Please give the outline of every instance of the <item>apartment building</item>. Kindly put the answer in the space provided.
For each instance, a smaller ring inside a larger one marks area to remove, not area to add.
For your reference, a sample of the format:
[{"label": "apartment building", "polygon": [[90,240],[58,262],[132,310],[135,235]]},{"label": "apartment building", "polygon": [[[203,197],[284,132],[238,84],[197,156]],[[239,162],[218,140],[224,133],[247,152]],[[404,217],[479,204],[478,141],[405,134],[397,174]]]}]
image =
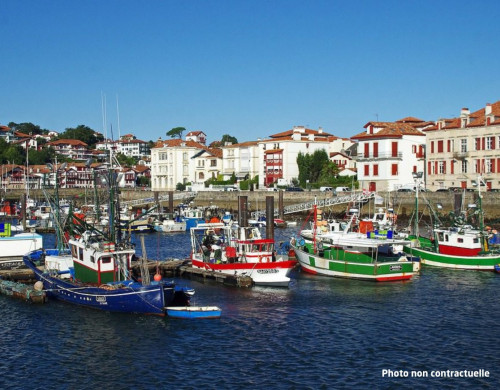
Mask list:
[{"label": "apartment building", "polygon": [[229,180],[234,173],[237,179],[244,179],[247,177],[251,179],[260,173],[259,169],[260,157],[259,141],[249,141],[246,142],[228,145],[222,147],[222,173],[224,180]]},{"label": "apartment building", "polygon": [[438,120],[435,125],[424,130],[427,137],[426,144],[427,158],[426,156],[427,185],[430,190],[436,190],[440,188],[472,188],[477,181],[479,174],[483,178],[486,190],[500,190],[500,100],[492,104],[488,103],[485,107],[471,113],[468,108],[462,108],[459,117]]},{"label": "apartment building", "polygon": [[358,140],[357,163],[358,180],[362,189],[372,191],[393,191],[400,187],[414,182],[413,172],[423,172],[424,168],[425,148],[426,138],[423,130],[432,126],[434,122],[428,122],[412,117],[408,117],[394,122],[369,122],[364,126],[365,130],[351,138]]},{"label": "apartment building", "polygon": [[175,190],[178,183],[192,183],[193,189],[200,188],[204,188],[204,182],[210,178],[216,178],[220,174],[222,167],[222,152],[218,149],[211,149],[195,141],[178,139],[173,139],[164,141],[159,140],[151,151],[151,186],[153,191],[166,191]]}]

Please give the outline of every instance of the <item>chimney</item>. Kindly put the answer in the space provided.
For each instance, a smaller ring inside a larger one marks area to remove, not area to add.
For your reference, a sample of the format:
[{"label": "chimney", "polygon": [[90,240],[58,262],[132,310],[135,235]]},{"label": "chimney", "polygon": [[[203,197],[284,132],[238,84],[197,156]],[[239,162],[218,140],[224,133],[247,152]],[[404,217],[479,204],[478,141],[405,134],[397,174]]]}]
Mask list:
[{"label": "chimney", "polygon": [[490,103],[487,103],[485,109],[485,115],[490,115],[492,112],[492,107]]},{"label": "chimney", "polygon": [[318,132],[319,134],[323,133],[323,129],[320,125],[320,127],[318,127]]},{"label": "chimney", "polygon": [[460,116],[461,120],[461,126],[462,128],[466,127],[469,123],[469,119],[470,111],[468,108],[463,108],[462,107]]}]

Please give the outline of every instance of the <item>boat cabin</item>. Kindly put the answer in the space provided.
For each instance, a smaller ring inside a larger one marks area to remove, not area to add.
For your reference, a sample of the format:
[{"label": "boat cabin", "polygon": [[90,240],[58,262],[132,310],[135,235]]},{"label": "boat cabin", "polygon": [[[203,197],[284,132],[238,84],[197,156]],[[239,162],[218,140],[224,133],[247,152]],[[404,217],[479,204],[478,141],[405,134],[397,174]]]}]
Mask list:
[{"label": "boat cabin", "polygon": [[460,256],[476,256],[482,249],[480,232],[475,230],[460,230],[457,228],[452,228],[448,229],[435,229],[435,238],[438,244],[439,253]]},{"label": "boat cabin", "polygon": [[94,283],[98,285],[113,282],[118,282],[130,279],[131,261],[135,252],[133,248],[121,250],[116,250],[115,245],[110,242],[95,240],[91,237],[83,236],[78,240],[70,240],[69,244],[73,261],[74,269],[74,278],[80,282],[89,283]]}]

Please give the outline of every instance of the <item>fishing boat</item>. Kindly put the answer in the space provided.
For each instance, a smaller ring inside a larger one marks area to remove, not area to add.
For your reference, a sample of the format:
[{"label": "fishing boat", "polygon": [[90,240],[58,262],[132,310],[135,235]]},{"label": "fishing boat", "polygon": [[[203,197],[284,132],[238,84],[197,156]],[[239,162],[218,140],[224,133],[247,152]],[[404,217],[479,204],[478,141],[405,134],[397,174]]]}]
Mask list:
[{"label": "fishing boat", "polygon": [[[432,229],[431,237],[424,237],[419,234],[417,214],[415,218],[415,225],[413,234],[408,237],[409,241],[405,245],[404,251],[411,255],[420,257],[422,264],[432,266],[456,269],[495,271],[495,266],[500,264],[500,251],[489,250],[488,239],[489,234],[484,228],[484,217],[481,203],[482,197],[480,189],[483,183],[481,175],[477,180],[478,188],[477,204],[471,204],[472,214],[477,217],[478,229],[469,223],[467,211],[462,211],[461,215],[456,217],[452,226],[446,227],[439,226]],[[418,188],[416,194],[416,209],[418,213]]]},{"label": "fishing boat", "polygon": [[[303,270],[309,273],[334,277],[378,281],[394,281],[411,279],[419,270],[420,266],[416,258],[411,258],[403,252],[403,246],[406,241],[388,236],[377,236],[368,231],[364,234],[344,230],[324,233],[317,238],[316,233],[318,225],[316,221],[310,240],[302,236],[292,239],[290,243]],[[316,207],[314,207],[315,222],[318,215]]]},{"label": "fishing boat", "polygon": [[[34,273],[37,280],[41,281],[48,298],[52,298],[80,306],[112,312],[148,314],[166,316],[166,306],[186,306],[195,291],[189,288],[176,286],[173,281],[164,281],[158,273],[151,281],[145,258],[141,258],[141,278],[135,278],[132,273],[132,261],[135,257],[135,249],[130,240],[130,236],[121,231],[119,225],[119,216],[117,183],[119,180],[111,166],[104,178],[109,185],[109,225],[106,232],[98,230],[77,217],[72,216],[64,220],[56,218],[58,247],[54,251],[36,250],[24,256],[23,261]],[[72,237],[67,238],[71,229],[77,229]],[[50,198],[53,206],[59,203]],[[54,207],[59,218],[58,208]],[[37,267],[46,264],[43,269]],[[71,224],[76,219],[78,224]]]},{"label": "fishing boat", "polygon": [[250,276],[256,285],[276,286],[287,287],[290,281],[289,273],[297,265],[297,261],[285,251],[278,253],[274,239],[262,238],[259,229],[255,227],[236,227],[219,223],[205,223],[191,229],[191,241],[192,249],[191,258],[193,267],[236,276]]},{"label": "fishing boat", "polygon": [[27,232],[13,234],[11,222],[0,222],[0,269],[12,269],[24,267],[23,256],[27,253],[34,250],[41,249],[43,245],[43,238],[40,234]]},{"label": "fishing boat", "polygon": [[220,318],[221,314],[221,309],[216,306],[186,306],[182,307],[166,307],[168,317],[182,319],[213,319]]},{"label": "fishing boat", "polygon": [[163,216],[159,219],[154,221],[154,230],[159,232],[166,233],[177,233],[186,231],[186,222],[182,216],[176,215],[174,216],[168,215],[165,217]]}]

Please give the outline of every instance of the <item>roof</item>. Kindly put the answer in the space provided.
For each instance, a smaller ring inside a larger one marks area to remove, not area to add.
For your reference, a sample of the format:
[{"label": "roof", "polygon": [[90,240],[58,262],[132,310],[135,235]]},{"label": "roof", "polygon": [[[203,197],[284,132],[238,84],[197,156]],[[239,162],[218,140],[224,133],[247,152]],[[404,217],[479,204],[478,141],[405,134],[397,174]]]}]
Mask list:
[{"label": "roof", "polygon": [[363,127],[367,128],[371,125],[381,129],[375,133],[370,134],[365,131],[356,135],[350,138],[360,140],[365,139],[388,138],[400,138],[405,135],[424,136],[425,134],[421,131],[415,128],[414,126],[407,123],[399,122],[369,122]]},{"label": "roof", "polygon": [[249,141],[245,142],[222,146],[222,148],[236,148],[243,147],[254,146],[258,145],[258,141]]},{"label": "roof", "polygon": [[409,116],[411,117],[406,117],[396,121],[398,123],[416,123],[423,122],[425,121],[414,117]]},{"label": "roof", "polygon": [[277,138],[291,138],[292,136],[295,132],[299,132],[304,135],[308,136],[312,134],[316,137],[322,137],[326,138],[330,136],[335,136],[331,134],[323,131],[309,129],[302,127],[294,127],[293,129],[271,135],[269,136],[274,139]]},{"label": "roof", "polygon": [[79,140],[71,139],[60,139],[58,140],[49,142],[48,145],[65,145],[82,146],[87,147],[88,145],[84,142]]},{"label": "roof", "polygon": [[186,136],[197,136],[202,134],[207,135],[204,132],[200,131],[192,131],[188,132]]}]

